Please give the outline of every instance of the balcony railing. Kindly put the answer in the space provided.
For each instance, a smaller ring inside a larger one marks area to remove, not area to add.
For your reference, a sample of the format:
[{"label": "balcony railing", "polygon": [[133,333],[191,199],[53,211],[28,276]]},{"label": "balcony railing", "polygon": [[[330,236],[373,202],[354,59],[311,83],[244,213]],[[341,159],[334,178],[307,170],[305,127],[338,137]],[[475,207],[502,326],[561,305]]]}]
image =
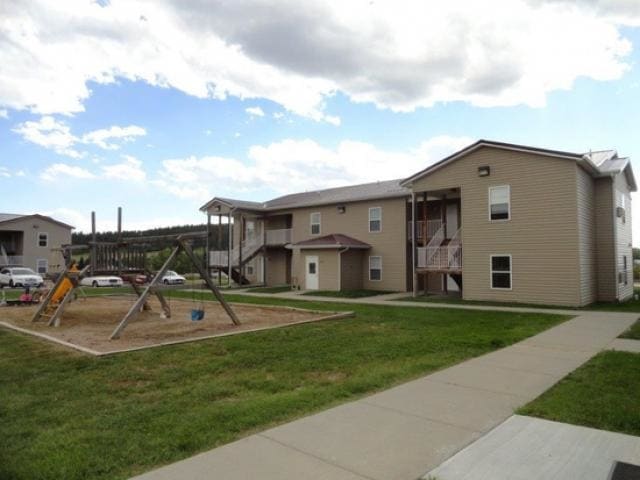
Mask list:
[{"label": "balcony railing", "polygon": [[[264,238],[260,235],[253,235],[242,242],[242,255],[243,263],[253,255],[264,245],[284,245],[291,242],[292,234],[292,229],[280,229],[276,230],[266,230]],[[228,250],[214,250],[210,252],[210,265],[215,267],[224,266],[228,266],[229,262],[229,254]],[[240,261],[240,249],[236,247],[231,250],[231,265],[237,267]]]},{"label": "balcony railing", "polygon": [[24,260],[24,256],[9,256],[1,255],[0,253],[0,265],[7,266],[19,266],[23,265]]},{"label": "balcony railing", "polygon": [[292,235],[292,229],[279,229],[275,230],[265,230],[265,237],[266,245],[285,245],[291,243]]}]

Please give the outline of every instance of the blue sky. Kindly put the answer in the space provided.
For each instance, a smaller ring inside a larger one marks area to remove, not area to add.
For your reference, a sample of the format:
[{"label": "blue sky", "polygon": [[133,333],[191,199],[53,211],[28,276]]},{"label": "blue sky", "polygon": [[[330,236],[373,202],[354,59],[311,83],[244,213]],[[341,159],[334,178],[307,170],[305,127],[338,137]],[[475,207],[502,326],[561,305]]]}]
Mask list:
[{"label": "blue sky", "polygon": [[[206,221],[197,208],[213,195],[261,200],[296,191],[407,176],[480,137],[576,152],[613,148],[637,164],[640,152],[636,126],[640,124],[640,7],[618,1],[525,0],[491,1],[501,14],[492,15],[468,2],[452,2],[452,6],[429,7],[413,2],[354,2],[346,7],[339,2],[309,2],[301,12],[297,2],[240,1],[236,6],[211,4],[204,11],[201,2],[85,1],[35,2],[0,7],[7,21],[0,35],[0,186],[5,198],[0,211],[47,213],[86,230],[91,209],[98,212],[99,228],[114,228],[116,207],[123,206],[126,229]],[[634,220],[635,239],[640,239],[640,217]]]}]

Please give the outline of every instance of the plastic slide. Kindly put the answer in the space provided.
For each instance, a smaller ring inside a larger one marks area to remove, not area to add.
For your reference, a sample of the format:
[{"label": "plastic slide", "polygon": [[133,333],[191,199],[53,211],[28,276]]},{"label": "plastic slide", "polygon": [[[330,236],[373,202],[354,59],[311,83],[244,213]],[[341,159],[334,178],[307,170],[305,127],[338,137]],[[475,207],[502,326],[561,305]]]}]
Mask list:
[{"label": "plastic slide", "polygon": [[51,299],[51,303],[59,303],[65,296],[74,286],[69,278],[65,278],[55,290]]}]

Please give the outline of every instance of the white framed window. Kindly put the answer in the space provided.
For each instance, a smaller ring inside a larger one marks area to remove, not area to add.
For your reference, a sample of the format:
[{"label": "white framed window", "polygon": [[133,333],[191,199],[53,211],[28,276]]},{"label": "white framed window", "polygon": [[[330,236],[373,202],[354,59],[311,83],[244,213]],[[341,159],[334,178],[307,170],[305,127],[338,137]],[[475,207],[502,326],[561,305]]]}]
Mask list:
[{"label": "white framed window", "polygon": [[504,185],[502,186],[497,186],[489,187],[489,221],[503,221],[510,220],[510,185]]},{"label": "white framed window", "polygon": [[38,232],[37,237],[37,245],[40,247],[48,247],[48,233],[46,232]]},{"label": "white framed window", "polygon": [[369,209],[369,233],[378,232],[382,232],[382,207],[373,207]]},{"label": "white framed window", "polygon": [[48,271],[48,260],[46,259],[37,259],[36,264],[36,269],[38,274],[46,274]]},{"label": "white framed window", "polygon": [[490,256],[491,289],[512,290],[512,256],[509,254],[496,254]]},{"label": "white framed window", "polygon": [[380,281],[382,277],[382,256],[369,256],[369,281]]},{"label": "white framed window", "polygon": [[319,235],[321,231],[321,213],[319,212],[315,212],[310,214],[310,229],[311,235]]}]

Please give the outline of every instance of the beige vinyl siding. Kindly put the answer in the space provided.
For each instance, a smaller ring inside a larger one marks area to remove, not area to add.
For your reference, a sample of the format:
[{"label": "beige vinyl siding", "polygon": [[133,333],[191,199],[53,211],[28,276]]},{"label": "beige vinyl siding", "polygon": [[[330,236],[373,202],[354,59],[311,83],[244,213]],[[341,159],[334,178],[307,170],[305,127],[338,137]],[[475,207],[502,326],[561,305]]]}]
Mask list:
[{"label": "beige vinyl siding", "polygon": [[342,253],[340,261],[341,271],[340,270],[341,276],[340,284],[341,290],[349,290],[360,289],[362,288],[363,268],[363,257],[365,257],[362,250],[349,250]]},{"label": "beige vinyl siding", "polygon": [[291,254],[283,249],[268,249],[266,255],[266,283],[268,286],[283,285],[287,283],[287,257]]},{"label": "beige vinyl siding", "polygon": [[[614,180],[615,202],[616,207],[622,206],[620,195],[625,195],[625,219],[617,217],[614,210],[614,222],[616,230],[615,238],[616,240],[617,271],[616,276],[616,281],[618,289],[617,298],[622,301],[630,298],[633,294],[633,278],[632,273],[633,269],[632,246],[632,227],[631,204],[629,188],[624,173],[619,173]],[[618,281],[618,273],[623,272],[624,268],[623,261],[623,256],[627,256],[627,271],[626,284]]]},{"label": "beige vinyl siding", "polygon": [[595,183],[591,175],[581,168],[576,165],[577,175],[577,208],[579,237],[578,252],[578,257],[580,265],[580,290],[581,300],[580,305],[587,305],[597,300],[596,249],[595,192]]},{"label": "beige vinyl siding", "polygon": [[306,274],[305,269],[307,256],[318,256],[318,276],[319,284],[318,288],[321,290],[338,290],[339,280],[339,267],[338,250],[332,249],[321,249],[315,250],[307,249],[303,250],[295,249],[292,260],[292,267],[296,281],[294,285],[302,289],[306,289]]},{"label": "beige vinyl siding", "polygon": [[[461,188],[461,215],[463,262],[463,298],[473,300],[513,301],[544,304],[577,305],[581,304],[580,271],[577,250],[578,229],[576,184],[577,180],[575,161],[526,153],[483,147],[415,182],[412,190],[416,192]],[[509,221],[490,222],[488,212],[488,193],[490,186],[510,185],[511,217]],[[512,290],[490,289],[490,258],[492,254],[512,254]],[[490,165],[491,172],[489,177],[479,177],[477,171],[479,166]]]},{"label": "beige vinyl siding", "polygon": [[[362,279],[362,288],[377,290],[384,290],[405,291],[407,287],[407,272],[406,199],[401,197],[396,199],[376,200],[341,204],[347,208],[343,214],[338,213],[337,205],[296,209],[292,211],[293,216],[292,225],[292,233],[293,243],[302,241],[311,238],[310,231],[310,212],[321,212],[321,236],[336,233],[340,233],[370,244],[372,248],[366,251],[365,256],[383,256],[383,266],[382,279],[378,281],[368,281],[368,266],[363,266]],[[369,233],[369,207],[382,207],[382,231]],[[337,283],[330,289],[338,289]]]},{"label": "beige vinyl siding", "polygon": [[597,253],[596,257],[597,271],[596,277],[597,283],[597,300],[602,301],[616,301],[617,295],[616,262],[614,228],[614,219],[615,211],[613,202],[614,198],[612,179],[608,177],[595,179],[595,208],[596,230],[596,247]]},{"label": "beige vinyl siding", "polygon": [[[71,244],[71,230],[58,224],[36,217],[28,217],[30,218],[18,219],[4,223],[0,226],[0,230],[7,231],[23,231],[23,248],[22,253],[24,266],[37,271],[37,261],[40,259],[47,260],[49,273],[61,271],[64,267],[64,260],[60,251],[54,249],[59,249],[62,244]],[[48,243],[46,247],[40,247],[38,244],[38,233],[48,233]]]}]

